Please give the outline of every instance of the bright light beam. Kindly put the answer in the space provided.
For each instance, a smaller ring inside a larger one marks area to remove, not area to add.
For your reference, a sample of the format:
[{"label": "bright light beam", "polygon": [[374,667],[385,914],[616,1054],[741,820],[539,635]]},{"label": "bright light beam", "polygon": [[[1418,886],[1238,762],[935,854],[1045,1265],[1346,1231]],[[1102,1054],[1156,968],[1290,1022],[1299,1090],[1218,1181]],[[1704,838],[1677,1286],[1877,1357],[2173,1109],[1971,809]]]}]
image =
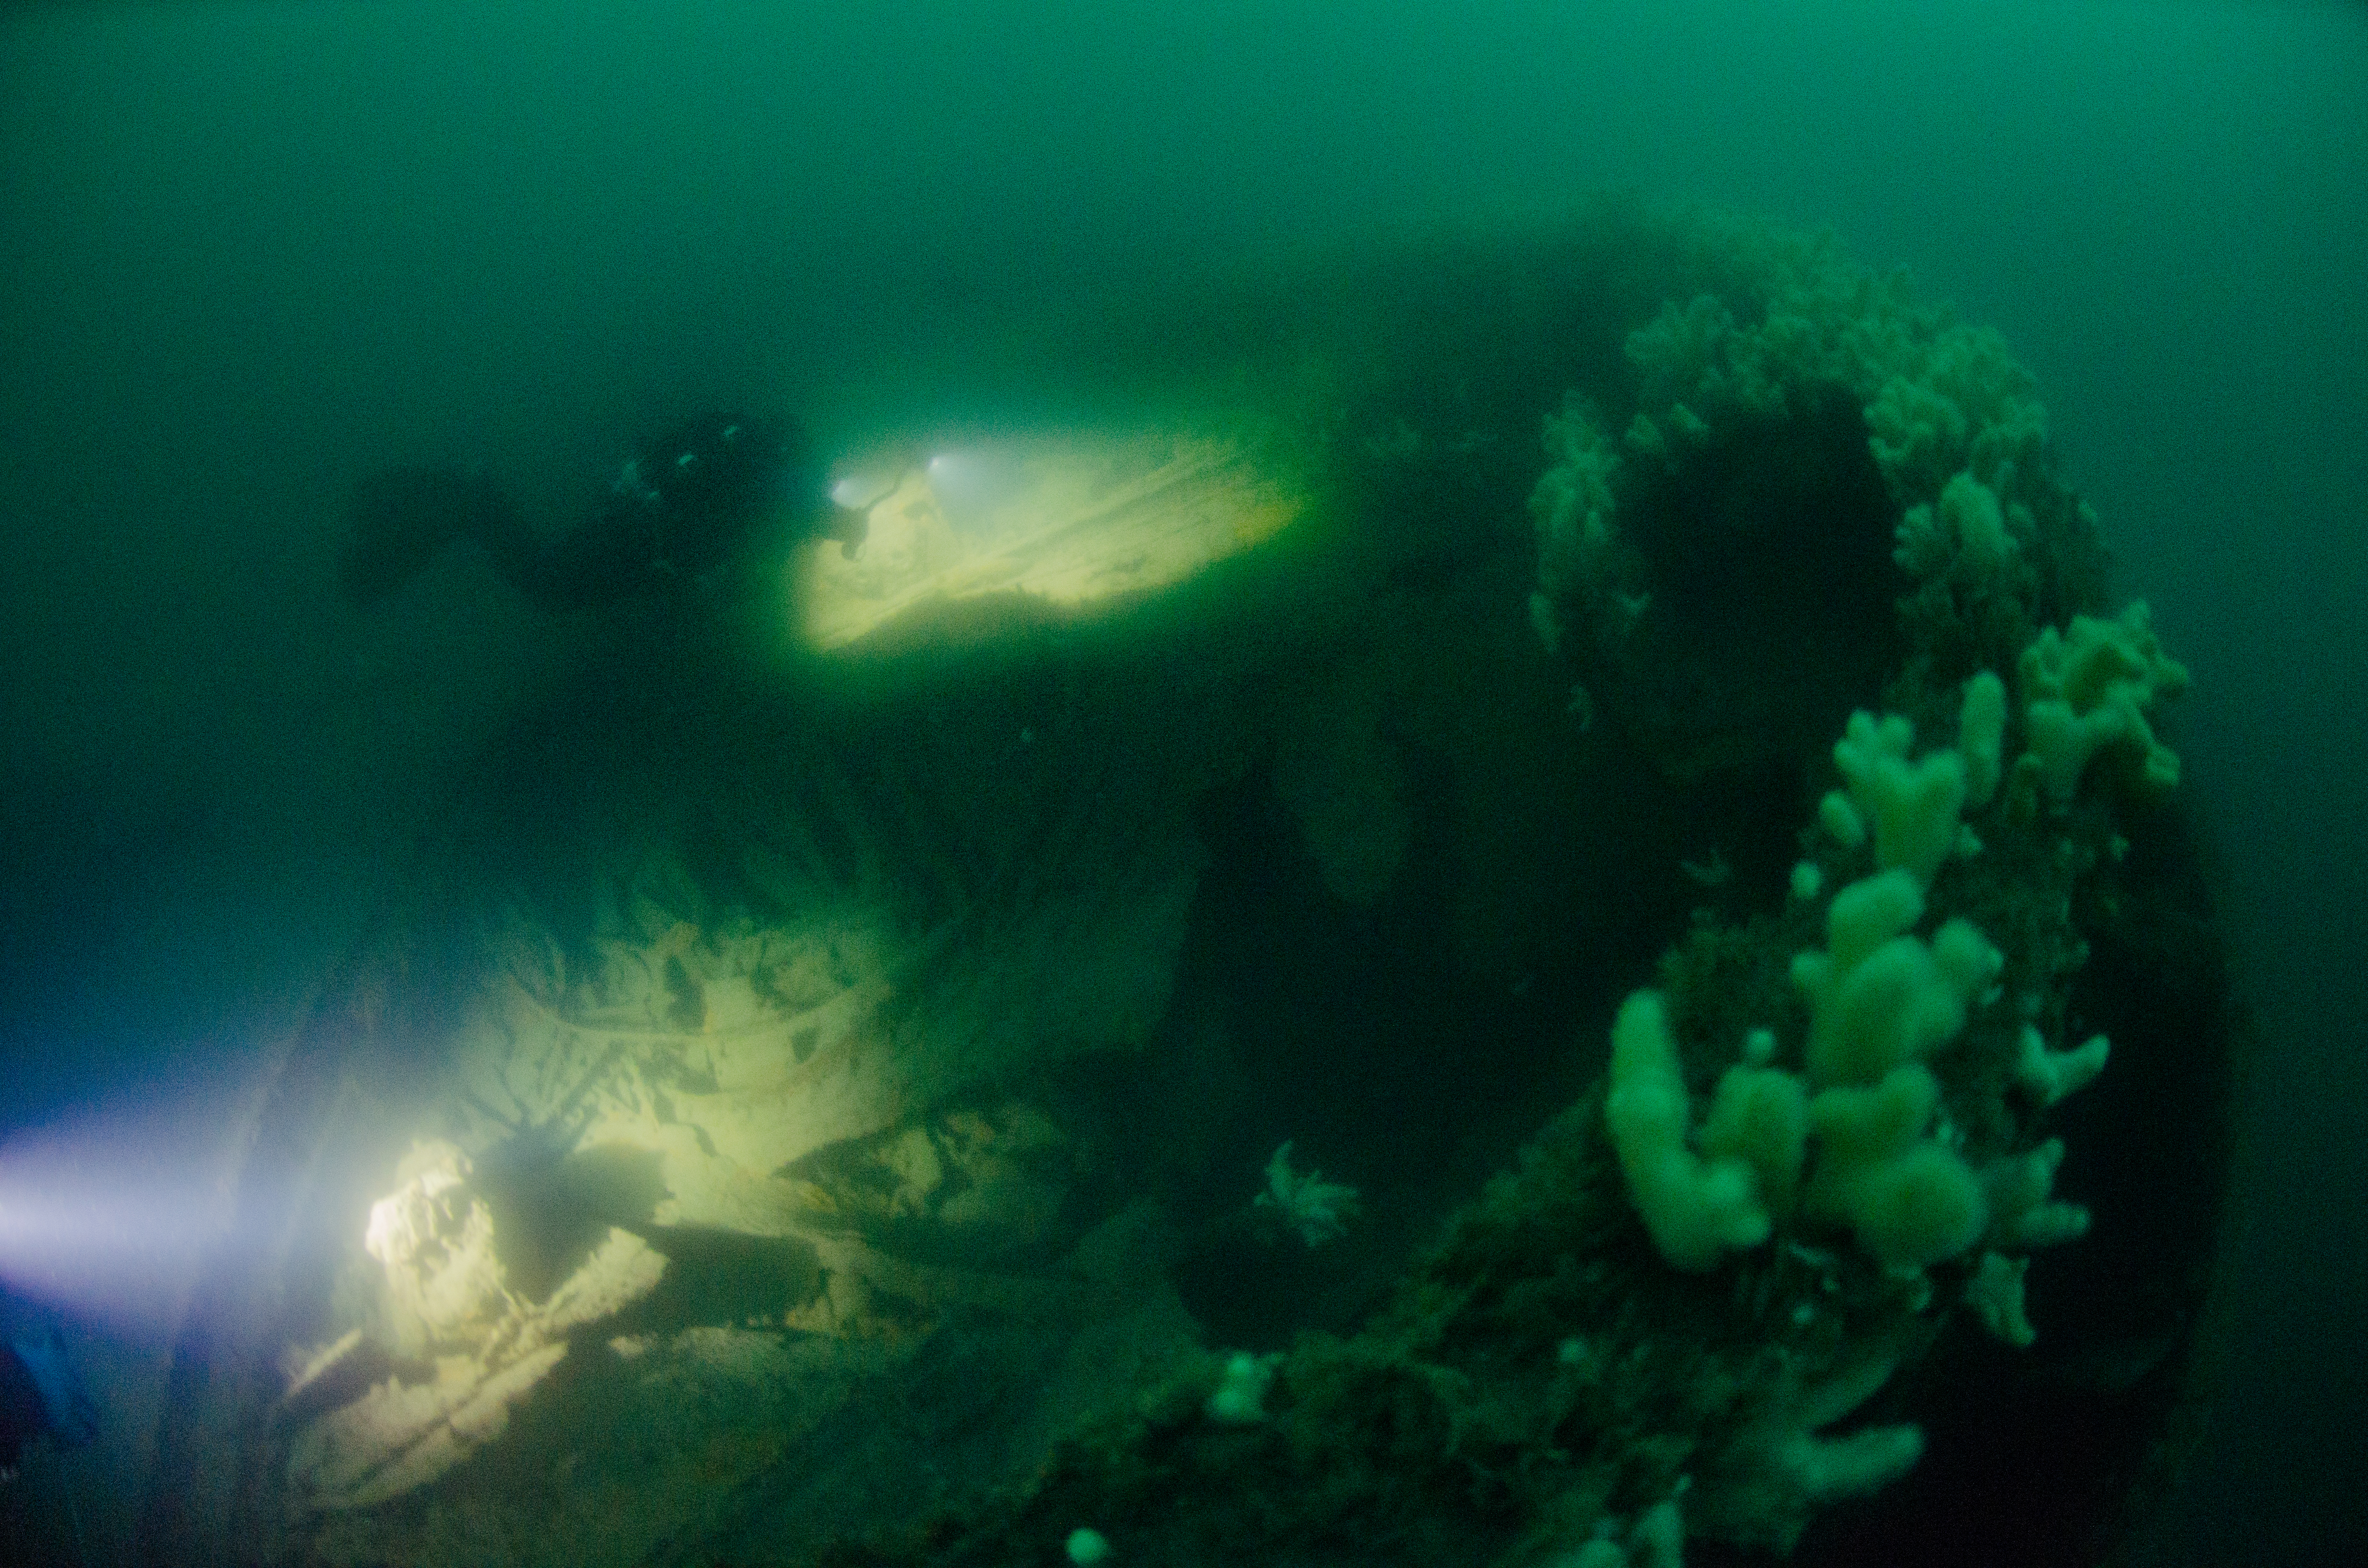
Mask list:
[{"label": "bright light beam", "polygon": [[230,1181],[224,1167],[238,1140],[222,1136],[225,1122],[199,1095],[159,1096],[165,1103],[85,1111],[20,1133],[0,1147],[0,1284],[13,1294],[152,1344],[169,1340],[207,1252],[227,1234]]}]

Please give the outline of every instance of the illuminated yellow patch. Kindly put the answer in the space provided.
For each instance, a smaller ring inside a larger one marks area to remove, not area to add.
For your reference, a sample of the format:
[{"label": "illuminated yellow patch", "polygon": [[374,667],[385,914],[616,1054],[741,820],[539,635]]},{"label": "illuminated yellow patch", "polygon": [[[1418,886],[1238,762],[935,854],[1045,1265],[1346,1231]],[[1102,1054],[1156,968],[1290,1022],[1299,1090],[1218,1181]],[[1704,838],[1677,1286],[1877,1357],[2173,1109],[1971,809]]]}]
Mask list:
[{"label": "illuminated yellow patch", "polygon": [[794,569],[796,614],[803,639],[818,649],[840,648],[919,607],[1000,594],[1020,594],[1065,609],[1149,593],[1274,537],[1303,513],[1306,500],[1296,485],[1258,467],[1247,442],[1237,437],[1153,430],[998,438],[957,449],[925,472],[916,471],[869,509],[870,535],[852,561],[833,544],[802,552]]}]

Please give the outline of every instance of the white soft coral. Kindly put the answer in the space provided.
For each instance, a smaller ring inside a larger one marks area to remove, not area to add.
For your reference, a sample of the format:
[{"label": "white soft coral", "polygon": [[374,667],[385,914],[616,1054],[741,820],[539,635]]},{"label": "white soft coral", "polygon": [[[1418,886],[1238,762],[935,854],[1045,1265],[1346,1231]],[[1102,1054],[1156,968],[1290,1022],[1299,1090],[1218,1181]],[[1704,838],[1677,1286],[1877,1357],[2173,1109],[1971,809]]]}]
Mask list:
[{"label": "white soft coral", "polygon": [[1345,1234],[1347,1223],[1360,1215],[1362,1206],[1358,1187],[1323,1180],[1319,1171],[1296,1172],[1291,1165],[1292,1142],[1286,1141],[1279,1147],[1266,1167],[1268,1188],[1254,1199],[1254,1208],[1274,1210],[1311,1249]]}]

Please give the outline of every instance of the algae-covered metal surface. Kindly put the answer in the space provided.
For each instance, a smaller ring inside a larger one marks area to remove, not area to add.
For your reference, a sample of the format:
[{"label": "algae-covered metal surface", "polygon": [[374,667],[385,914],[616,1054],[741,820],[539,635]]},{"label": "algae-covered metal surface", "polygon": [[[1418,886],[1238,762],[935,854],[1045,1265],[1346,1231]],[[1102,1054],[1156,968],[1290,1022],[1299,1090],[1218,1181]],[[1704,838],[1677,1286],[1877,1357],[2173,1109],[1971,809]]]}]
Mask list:
[{"label": "algae-covered metal surface", "polygon": [[[2229,1017],[2213,923],[2164,740],[2184,672],[2107,590],[2094,519],[2055,460],[2032,382],[1995,335],[1953,323],[1824,243],[1722,222],[1618,220],[1600,233],[1463,261],[1451,311],[1419,266],[1324,290],[1267,279],[1261,307],[1172,337],[1280,389],[1225,420],[1131,422],[951,445],[874,502],[863,548],[809,547],[790,575],[793,648],[767,656],[663,622],[626,635],[462,771],[448,830],[295,1043],[245,1199],[264,1244],[210,1279],[185,1342],[153,1532],[258,1564],[1294,1562],[1669,1564],[1772,1551],[1837,1563],[1955,1538],[2066,1563],[2115,1535],[2167,1454],[2214,1221]],[[1967,1526],[2009,1461],[2024,1489]]]}]

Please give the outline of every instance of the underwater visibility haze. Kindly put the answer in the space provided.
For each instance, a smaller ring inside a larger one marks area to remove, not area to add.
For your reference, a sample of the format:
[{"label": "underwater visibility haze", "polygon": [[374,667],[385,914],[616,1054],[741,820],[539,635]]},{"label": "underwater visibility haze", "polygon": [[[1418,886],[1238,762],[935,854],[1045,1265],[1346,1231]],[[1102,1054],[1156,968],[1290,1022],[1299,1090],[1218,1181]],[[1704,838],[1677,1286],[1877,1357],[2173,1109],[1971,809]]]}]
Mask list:
[{"label": "underwater visibility haze", "polygon": [[2138,4],[651,5],[51,5],[0,14],[0,1562],[275,1565],[1821,1564],[2336,1563],[2361,1561],[2368,1085],[2358,1019],[2368,577],[2368,17],[2350,5]]}]

